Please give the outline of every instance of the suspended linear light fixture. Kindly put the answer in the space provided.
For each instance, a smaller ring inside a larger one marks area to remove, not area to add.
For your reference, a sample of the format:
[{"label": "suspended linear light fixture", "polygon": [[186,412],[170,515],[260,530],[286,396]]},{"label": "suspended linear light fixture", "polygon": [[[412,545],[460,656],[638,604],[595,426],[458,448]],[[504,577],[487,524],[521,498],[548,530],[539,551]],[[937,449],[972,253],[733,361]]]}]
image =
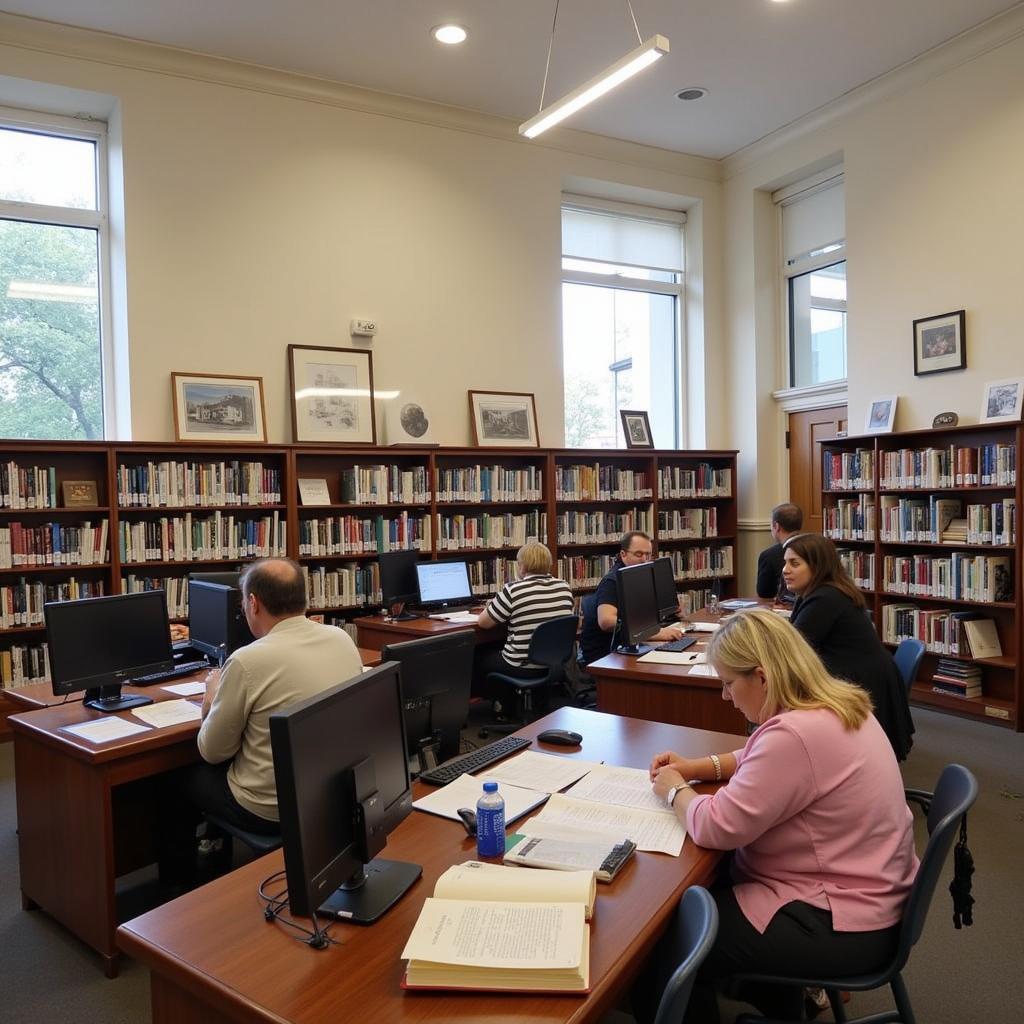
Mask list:
[{"label": "suspended linear light fixture", "polygon": [[519,126],[519,133],[527,138],[533,138],[562,121],[652,64],[669,52],[669,41],[667,37],[657,34],[646,41],[642,39],[630,1],[627,5],[640,45],[597,75],[545,108],[544,100],[560,0],[556,0],[555,11],[541,96],[540,109],[536,115]]}]

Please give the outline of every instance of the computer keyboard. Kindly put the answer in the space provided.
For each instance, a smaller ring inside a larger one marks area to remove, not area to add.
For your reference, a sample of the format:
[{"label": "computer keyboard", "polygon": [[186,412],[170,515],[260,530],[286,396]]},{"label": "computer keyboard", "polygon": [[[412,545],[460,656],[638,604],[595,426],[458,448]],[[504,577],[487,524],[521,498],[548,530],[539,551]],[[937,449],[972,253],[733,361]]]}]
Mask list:
[{"label": "computer keyboard", "polygon": [[680,653],[685,651],[697,642],[696,637],[682,637],[676,640],[667,642],[658,646],[657,650],[663,652]]},{"label": "computer keyboard", "polygon": [[434,785],[445,785],[453,781],[463,774],[475,772],[531,744],[531,739],[510,735],[465,754],[453,758],[419,776],[421,781]]},{"label": "computer keyboard", "polygon": [[131,679],[132,685],[143,686],[155,684],[186,676],[202,670],[210,668],[209,662],[205,659],[179,663],[169,670],[153,673]]}]

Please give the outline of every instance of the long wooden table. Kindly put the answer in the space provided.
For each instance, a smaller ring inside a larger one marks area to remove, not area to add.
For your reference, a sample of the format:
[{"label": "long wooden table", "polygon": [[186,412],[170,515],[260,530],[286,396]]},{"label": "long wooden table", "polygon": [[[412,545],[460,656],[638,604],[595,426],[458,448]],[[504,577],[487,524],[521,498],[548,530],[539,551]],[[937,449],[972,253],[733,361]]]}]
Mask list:
[{"label": "long wooden table", "polygon": [[361,617],[354,620],[357,630],[357,643],[360,648],[380,650],[386,645],[470,629],[474,631],[476,644],[502,642],[505,636],[505,626],[500,626],[486,630],[469,623],[454,623],[439,619],[424,617],[406,620],[394,620],[387,616],[375,615]]},{"label": "long wooden table", "polygon": [[[36,684],[3,692],[10,702],[29,710],[9,716],[14,735],[16,796],[22,905],[26,909],[41,908],[101,954],[106,975],[117,976],[119,955],[116,942],[116,878],[153,862],[156,852],[157,817],[156,776],[200,759],[195,741],[198,722],[154,730],[98,745],[63,731],[63,727],[107,716],[85,707],[77,700],[65,704],[62,697],[54,697],[48,684]],[[180,698],[157,685],[145,688],[125,687],[125,693],[142,693],[158,701]],[[361,651],[365,665],[379,663],[379,651]],[[173,682],[202,677],[203,672]],[[131,720],[129,711],[118,714]]]},{"label": "long wooden table", "polygon": [[[117,936],[122,949],[151,968],[153,1024],[265,1022],[319,1024],[357,1018],[378,1024],[424,1022],[588,1022],[598,1019],[624,992],[667,923],[685,887],[709,882],[720,856],[686,841],[679,858],[640,852],[610,886],[601,885],[591,935],[591,993],[587,996],[483,993],[405,992],[400,987],[405,965],[399,955],[427,896],[441,873],[451,865],[475,858],[475,847],[460,824],[415,811],[390,836],[383,856],[422,864],[424,877],[380,920],[367,928],[337,922],[330,931],[339,944],[318,952],[297,941],[281,926],[266,924],[257,894],[258,883],[284,866],[280,850],[121,926]],[[672,748],[693,756],[737,748],[742,738],[564,707],[520,732],[531,737],[548,727],[572,728],[584,736],[582,748],[572,756],[646,768],[654,752]],[[567,748],[536,747],[565,755]],[[427,791],[417,783],[416,796]]]}]

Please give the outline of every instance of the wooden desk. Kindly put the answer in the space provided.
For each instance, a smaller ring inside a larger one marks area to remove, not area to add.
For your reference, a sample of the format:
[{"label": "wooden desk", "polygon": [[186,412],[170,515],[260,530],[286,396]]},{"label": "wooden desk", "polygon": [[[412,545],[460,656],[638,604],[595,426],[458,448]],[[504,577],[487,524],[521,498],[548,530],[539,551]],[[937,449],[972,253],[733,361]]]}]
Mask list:
[{"label": "wooden desk", "polygon": [[[84,708],[78,699],[63,705],[63,697],[54,697],[48,684],[36,684],[4,692],[7,698],[30,710],[12,715],[9,720],[14,732],[16,793],[22,902],[25,909],[42,908],[102,955],[106,975],[116,977],[119,957],[114,935],[117,925],[115,901],[116,878],[155,860],[156,819],[155,776],[200,760],[195,741],[198,722],[154,730],[98,746],[61,730],[64,726],[104,717],[104,713]],[[126,687],[125,692],[143,693],[157,701],[179,698],[158,685],[142,689]],[[379,651],[360,651],[366,665],[379,663]],[[175,682],[204,676],[203,671]]]},{"label": "wooden desk", "polygon": [[[122,949],[151,968],[153,1024],[272,1022],[327,1024],[343,1019],[389,1022],[582,1022],[596,1020],[624,992],[672,914],[685,887],[709,882],[720,855],[697,847],[688,839],[679,858],[639,852],[611,886],[600,885],[591,939],[591,992],[589,996],[403,992],[400,986],[405,966],[399,955],[427,896],[431,895],[438,876],[452,864],[475,858],[475,847],[460,824],[415,811],[390,836],[383,856],[423,864],[423,877],[381,920],[366,928],[337,922],[330,931],[340,944],[318,952],[294,940],[284,928],[266,924],[256,893],[258,883],[284,865],[280,850],[120,927],[117,938]],[[573,728],[585,737],[577,756],[646,768],[653,753],[671,748],[695,756],[735,748],[743,739],[565,707],[520,731],[530,737],[547,727]],[[564,754],[565,748],[536,747]],[[416,784],[417,796],[427,789]]]},{"label": "wooden desk", "polygon": [[394,621],[386,617],[378,615],[361,617],[354,620],[357,630],[357,641],[360,648],[366,648],[380,651],[385,645],[470,629],[474,631],[476,644],[503,642],[505,637],[505,627],[501,626],[486,631],[472,624],[456,623],[425,617],[415,619]]}]

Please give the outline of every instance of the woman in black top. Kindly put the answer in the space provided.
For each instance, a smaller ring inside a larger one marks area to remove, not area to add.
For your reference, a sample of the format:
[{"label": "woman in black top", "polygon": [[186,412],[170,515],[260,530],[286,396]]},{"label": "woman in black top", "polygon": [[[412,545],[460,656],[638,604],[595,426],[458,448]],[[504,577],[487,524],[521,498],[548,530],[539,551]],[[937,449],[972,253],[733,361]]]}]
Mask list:
[{"label": "woman in black top", "polygon": [[886,733],[899,760],[905,759],[911,747],[914,729],[905,688],[892,656],[879,639],[865,611],[865,599],[841,564],[834,543],[820,534],[802,534],[789,539],[784,546],[783,580],[798,597],[789,620],[807,639],[832,675],[858,684],[870,694],[876,717]]}]

